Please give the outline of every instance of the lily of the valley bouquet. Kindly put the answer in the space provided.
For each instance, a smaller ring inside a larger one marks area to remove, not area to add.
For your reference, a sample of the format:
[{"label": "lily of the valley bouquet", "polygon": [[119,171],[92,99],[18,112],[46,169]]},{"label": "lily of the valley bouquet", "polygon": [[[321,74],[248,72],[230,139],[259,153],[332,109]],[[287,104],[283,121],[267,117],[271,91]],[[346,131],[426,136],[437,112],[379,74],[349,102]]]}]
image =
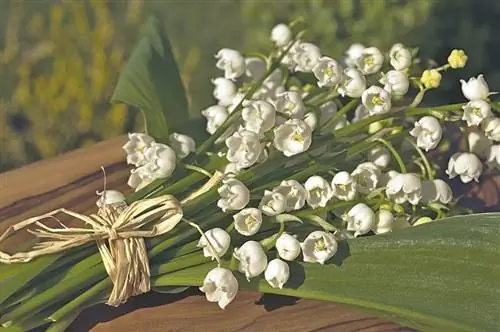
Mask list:
[{"label": "lily of the valley bouquet", "polygon": [[[492,331],[499,328],[500,214],[468,214],[446,181],[458,176],[464,184],[479,180],[482,174],[500,167],[500,109],[482,74],[460,82],[464,101],[432,107],[420,107],[427,91],[438,88],[445,73],[466,66],[467,56],[462,50],[453,50],[442,66],[427,66],[418,60],[416,50],[399,43],[386,52],[357,44],[351,46],[343,59],[334,59],[306,39],[299,22],[274,27],[270,35],[275,47],[268,56],[225,48],[216,53],[214,63],[221,75],[213,80],[215,104],[202,111],[203,120],[188,120],[186,96],[161,21],[152,18],[121,76],[112,101],[126,103],[144,112],[145,132],[129,134],[124,150],[132,168],[128,184],[135,192],[127,196],[108,187],[99,194],[96,214],[86,215],[62,209],[22,221],[9,228],[0,241],[23,229],[35,234],[36,240],[14,252],[0,252],[0,322],[5,330],[25,331],[42,325],[49,331],[63,331],[85,307],[104,302],[117,307],[131,296],[150,291],[177,292],[196,285],[207,298],[224,309],[245,289],[346,303],[374,311],[375,314],[421,330],[460,331]],[[454,154],[448,152],[452,142],[463,140]],[[73,220],[62,222],[63,215]]]}]

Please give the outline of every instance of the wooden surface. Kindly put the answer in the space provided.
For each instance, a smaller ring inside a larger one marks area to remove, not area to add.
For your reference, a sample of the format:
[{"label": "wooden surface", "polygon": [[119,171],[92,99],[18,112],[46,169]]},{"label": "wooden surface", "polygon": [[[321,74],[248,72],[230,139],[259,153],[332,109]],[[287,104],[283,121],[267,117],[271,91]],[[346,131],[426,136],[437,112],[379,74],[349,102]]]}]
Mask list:
[{"label": "wooden surface", "polygon": [[[177,295],[155,294],[151,293],[133,298],[119,308],[111,308],[104,305],[96,306],[85,311],[68,330],[73,331],[200,331],[359,331],[367,332],[386,331],[411,331],[383,320],[365,315],[357,310],[337,304],[278,296],[262,296],[256,293],[241,292],[225,311],[220,310],[216,304],[208,303],[200,293],[194,289]],[[103,180],[101,165],[105,167],[107,175],[108,189],[128,190],[126,184],[130,168],[124,163],[124,155],[120,147],[125,143],[125,137],[120,138],[100,143],[86,150],[77,150],[55,158],[43,161],[12,171],[0,174],[0,232],[8,225],[31,216],[38,215],[60,207],[64,207],[82,213],[95,212],[96,190],[102,190]],[[486,210],[498,203],[498,186],[489,181],[487,193],[479,187],[472,190],[471,199],[477,201],[473,196],[480,196]]]}]

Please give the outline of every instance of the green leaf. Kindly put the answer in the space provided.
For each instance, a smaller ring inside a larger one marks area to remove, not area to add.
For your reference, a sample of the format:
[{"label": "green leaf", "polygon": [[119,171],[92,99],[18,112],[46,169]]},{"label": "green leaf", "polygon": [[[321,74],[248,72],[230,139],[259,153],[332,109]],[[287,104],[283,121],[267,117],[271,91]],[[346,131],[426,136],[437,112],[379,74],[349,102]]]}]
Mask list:
[{"label": "green leaf", "polygon": [[186,121],[189,117],[187,100],[176,62],[162,22],[157,17],[151,17],[147,23],[142,38],[133,51],[119,78],[111,100],[114,103],[125,103],[140,108],[144,113],[148,133],[158,141],[163,142],[168,138],[170,129]]},{"label": "green leaf", "polygon": [[[272,289],[261,279],[247,283],[244,278],[240,278],[240,287],[267,292],[343,303],[363,308],[374,314],[410,327],[425,331],[496,331],[500,325],[499,281],[500,277],[500,212],[453,217],[389,234],[354,239],[339,243],[339,251],[327,265],[291,262],[291,278],[284,289]],[[169,274],[154,280],[154,284],[200,285],[207,271],[216,266],[212,263]]]}]

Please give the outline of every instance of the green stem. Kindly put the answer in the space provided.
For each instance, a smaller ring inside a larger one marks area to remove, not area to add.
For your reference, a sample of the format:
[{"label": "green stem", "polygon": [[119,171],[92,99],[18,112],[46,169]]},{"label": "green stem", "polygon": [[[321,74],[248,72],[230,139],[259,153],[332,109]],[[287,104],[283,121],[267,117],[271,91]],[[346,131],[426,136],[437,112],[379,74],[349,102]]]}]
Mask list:
[{"label": "green stem", "polygon": [[359,104],[359,99],[353,99],[332,116],[320,129],[324,129],[334,125],[335,123],[353,109]]},{"label": "green stem", "polygon": [[385,145],[390,151],[396,160],[399,166],[402,173],[406,173],[407,172],[405,164],[400,155],[395,149],[391,143],[384,139],[380,138],[375,138],[374,140],[379,142]]}]

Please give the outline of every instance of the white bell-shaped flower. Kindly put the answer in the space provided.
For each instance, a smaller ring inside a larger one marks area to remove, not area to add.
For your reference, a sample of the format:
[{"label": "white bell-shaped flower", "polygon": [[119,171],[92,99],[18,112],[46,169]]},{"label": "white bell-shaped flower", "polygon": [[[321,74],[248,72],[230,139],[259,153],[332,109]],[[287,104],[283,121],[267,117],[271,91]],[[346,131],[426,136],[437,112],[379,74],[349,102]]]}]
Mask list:
[{"label": "white bell-shaped flower", "polygon": [[462,107],[464,111],[462,118],[462,120],[466,121],[468,126],[477,126],[483,122],[487,118],[493,117],[491,110],[490,104],[483,100],[473,100],[468,103]]},{"label": "white bell-shaped flower", "polygon": [[434,149],[438,145],[441,140],[443,131],[441,126],[438,120],[431,116],[424,116],[417,122],[415,122],[414,128],[410,131],[410,135],[417,138],[417,146],[427,151]]},{"label": "white bell-shaped flower", "polygon": [[146,159],[144,154],[145,150],[151,146],[151,144],[155,143],[154,138],[146,134],[140,133],[129,133],[128,136],[129,140],[127,142],[122,148],[126,152],[127,156],[127,163],[136,166],[140,166],[146,164]]},{"label": "white bell-shaped flower", "polygon": [[247,241],[240,247],[234,249],[233,255],[239,262],[238,268],[239,272],[243,273],[248,281],[250,278],[257,277],[265,271],[267,264],[267,256],[259,242],[253,241]]},{"label": "white bell-shaped flower", "polygon": [[314,209],[320,207],[325,207],[328,202],[330,201],[334,194],[332,189],[329,183],[325,179],[320,176],[310,176],[303,185],[307,193],[306,200],[309,206]]},{"label": "white bell-shaped flower", "polygon": [[383,64],[384,57],[378,48],[374,47],[367,47],[369,48],[364,48],[362,52],[360,57],[358,58],[356,63],[357,67],[364,75],[373,74],[377,73],[381,68]]},{"label": "white bell-shaped flower", "polygon": [[270,103],[266,101],[262,100],[256,100],[243,103],[245,107],[244,107],[242,111],[242,117],[244,124],[245,129],[252,131],[258,134],[261,134],[271,129],[275,124],[276,114],[276,110],[274,106]]},{"label": "white bell-shaped flower", "polygon": [[488,154],[487,161],[488,165],[497,169],[500,170],[500,145],[494,145],[490,147],[489,156]]},{"label": "white bell-shaped flower", "polygon": [[193,138],[187,135],[182,134],[173,132],[169,137],[172,148],[176,153],[178,158],[184,158],[196,150],[196,144]]},{"label": "white bell-shaped flower", "polygon": [[302,118],[305,112],[305,107],[300,92],[296,91],[285,91],[285,92],[278,94],[276,99],[274,103],[275,105],[276,111],[280,112],[285,114],[291,118]]},{"label": "white bell-shaped flower", "polygon": [[386,194],[388,199],[393,201],[398,204],[402,204],[408,201],[411,205],[417,205],[422,197],[422,183],[418,175],[413,173],[407,173],[405,174],[397,173],[389,179],[386,185]]},{"label": "white bell-shaped flower", "polygon": [[380,209],[376,214],[376,221],[373,230],[376,234],[381,234],[390,232],[393,228],[395,223],[395,219],[392,213],[388,210],[384,209]]},{"label": "white bell-shaped flower", "polygon": [[478,183],[479,178],[483,171],[483,166],[479,158],[475,154],[471,153],[456,153],[452,155],[449,161],[447,171],[446,169],[446,174],[448,174],[450,179],[460,175],[461,182],[466,183],[470,182],[474,179]]},{"label": "white bell-shaped flower", "polygon": [[219,105],[213,105],[202,111],[201,110],[201,114],[207,119],[207,125],[206,129],[209,134],[214,134],[221,125],[225,122],[229,115],[228,109],[226,107]]},{"label": "white bell-shaped flower", "polygon": [[280,214],[284,212],[286,207],[286,197],[279,192],[265,190],[263,197],[259,204],[259,208],[265,215],[270,216],[275,216]]},{"label": "white bell-shaped flower", "polygon": [[278,238],[275,245],[279,257],[287,261],[292,261],[296,259],[301,253],[301,249],[300,242],[293,236],[287,233],[282,233]]},{"label": "white bell-shaped flower", "polygon": [[327,232],[321,231],[314,231],[310,233],[300,245],[302,250],[304,262],[317,263],[323,264],[332,257],[334,256],[338,249],[338,244],[333,234]]},{"label": "white bell-shaped flower", "polygon": [[286,156],[288,157],[307,151],[312,143],[312,130],[303,120],[295,119],[290,119],[274,129],[274,137],[273,144],[275,148],[282,152]]},{"label": "white bell-shaped flower", "polygon": [[368,233],[375,225],[375,214],[370,207],[363,203],[358,203],[353,207],[345,214],[343,218],[347,223],[347,231],[353,231],[355,237]]},{"label": "white bell-shaped flower", "polygon": [[164,144],[158,143],[152,143],[145,151],[145,155],[147,162],[147,164],[151,165],[154,175],[153,177],[158,178],[162,178],[167,177],[171,175],[175,169],[176,163],[176,154],[174,150],[168,146]]},{"label": "white bell-shaped flower", "polygon": [[265,146],[260,141],[259,135],[255,132],[243,129],[241,129],[228,138],[227,138],[225,142],[228,149],[226,156],[227,160],[238,165],[239,168],[247,168],[255,164],[263,150]]},{"label": "white bell-shaped flower", "polygon": [[113,190],[104,190],[104,191],[97,194],[101,197],[96,201],[96,205],[99,209],[100,208],[104,207],[104,205],[125,206],[126,204],[125,200],[125,196],[119,191]]},{"label": "white bell-shaped flower", "polygon": [[223,213],[229,210],[240,210],[244,208],[249,203],[250,199],[250,192],[248,188],[240,181],[234,178],[227,178],[222,181],[223,185],[218,188],[218,192],[220,196],[220,198],[217,203],[217,206],[222,209]]},{"label": "white bell-shaped flower", "polygon": [[333,87],[340,83],[343,76],[343,70],[337,61],[329,57],[321,57],[316,65],[312,70],[315,76],[318,81],[317,83],[318,87]]},{"label": "white bell-shaped flower", "polygon": [[353,171],[350,175],[354,178],[357,185],[357,191],[363,194],[368,194],[375,189],[376,189],[379,184],[381,176],[381,172],[379,168],[375,164],[371,162],[365,162],[358,165]]},{"label": "white bell-shaped flower", "polygon": [[479,131],[470,131],[467,136],[468,148],[469,146],[469,151],[475,154],[480,157],[486,158],[489,154],[491,145],[492,145],[492,141],[485,136],[483,132]]},{"label": "white bell-shaped flower", "polygon": [[266,63],[262,58],[258,57],[249,57],[245,58],[246,69],[245,76],[246,76],[253,81],[257,81],[261,79],[265,74],[267,69],[266,67]]},{"label": "white bell-shaped flower", "polygon": [[208,257],[214,259],[217,257],[222,257],[228,251],[231,239],[229,234],[221,228],[214,228],[204,232],[204,236],[201,236],[198,242],[197,247],[203,249],[203,253],[204,257]]},{"label": "white bell-shaped flower", "polygon": [[280,259],[277,258],[272,260],[268,263],[267,267],[264,273],[264,276],[269,285],[274,288],[278,288],[282,289],[288,280],[290,276],[290,269],[287,263]]},{"label": "white bell-shaped flower", "polygon": [[447,204],[451,202],[453,198],[453,193],[451,187],[444,181],[440,179],[436,179],[434,180],[426,180],[422,181],[422,201],[427,203],[432,202],[439,202],[443,204]]},{"label": "white bell-shaped flower", "polygon": [[316,45],[309,43],[304,43],[302,42],[297,45],[294,50],[293,59],[296,65],[295,68],[296,71],[307,72],[311,72],[316,65],[319,61],[321,56],[320,49]]},{"label": "white bell-shaped flower", "polygon": [[353,98],[361,97],[363,93],[366,89],[366,80],[362,73],[358,70],[354,68],[346,68],[344,71],[344,77],[338,90],[338,91],[343,97],[346,96]]},{"label": "white bell-shaped flower", "polygon": [[285,211],[290,212],[290,211],[299,210],[304,206],[307,193],[304,187],[298,181],[294,180],[285,180],[280,183],[280,185],[274,188],[273,191],[282,194],[286,200],[286,204]]},{"label": "white bell-shaped flower", "polygon": [[271,34],[271,39],[278,48],[283,47],[287,45],[291,42],[293,35],[292,31],[291,30],[287,25],[283,24],[278,24],[272,29]]},{"label": "white bell-shaped flower", "polygon": [[482,74],[476,78],[472,77],[467,82],[464,80],[460,80],[462,92],[467,99],[471,101],[478,100],[486,100],[490,93],[488,85],[484,78]]},{"label": "white bell-shaped flower", "polygon": [[412,57],[411,53],[404,45],[400,44],[394,44],[389,53],[390,63],[393,68],[399,71],[406,69],[410,67],[412,62]]},{"label": "white bell-shaped flower", "polygon": [[202,285],[199,289],[205,294],[206,298],[209,302],[217,302],[220,308],[223,309],[234,299],[238,291],[238,282],[231,271],[228,269],[220,267],[216,267],[207,273]]},{"label": "white bell-shaped flower", "polygon": [[245,208],[233,216],[234,221],[234,225],[237,232],[245,236],[250,236],[256,234],[259,230],[262,224],[263,219],[262,217],[262,213],[259,209],[255,208]]},{"label": "white bell-shaped flower", "polygon": [[374,115],[383,114],[389,112],[391,108],[391,93],[378,86],[371,86],[362,93],[362,102],[368,111],[370,115]]},{"label": "white bell-shaped flower", "polygon": [[236,94],[238,89],[235,83],[227,78],[219,77],[211,80],[214,86],[213,97],[218,100],[218,104],[226,107],[231,105]]},{"label": "white bell-shaped flower", "polygon": [[350,46],[346,52],[346,56],[347,56],[345,60],[346,64],[350,67],[354,67],[361,56],[363,51],[365,48],[365,46],[359,43],[355,43],[351,45]]},{"label": "white bell-shaped flower", "polygon": [[216,67],[219,69],[224,71],[224,78],[234,80],[236,79],[245,73],[246,69],[245,60],[244,56],[238,51],[232,49],[224,48],[219,50],[215,57],[217,60]]},{"label": "white bell-shaped flower", "polygon": [[331,186],[333,191],[333,194],[337,199],[347,201],[352,200],[356,197],[357,191],[357,187],[356,178],[352,176],[346,171],[342,171],[335,174],[332,180]]},{"label": "white bell-shaped flower", "polygon": [[383,169],[387,167],[390,163],[392,157],[390,152],[386,147],[382,146],[376,146],[368,151],[367,155],[367,159],[381,169]]},{"label": "white bell-shaped flower", "polygon": [[129,179],[127,183],[129,186],[137,191],[141,189],[156,179],[161,178],[156,176],[155,171],[156,166],[152,163],[148,163],[131,170]]},{"label": "white bell-shaped flower", "polygon": [[384,90],[389,91],[392,95],[397,96],[404,96],[408,92],[409,86],[409,79],[406,73],[396,70],[390,70],[387,74],[383,75],[379,82],[384,85]]},{"label": "white bell-shaped flower", "polygon": [[486,137],[491,140],[498,142],[500,142],[500,118],[496,117],[492,117],[494,118],[488,118],[483,121],[482,127],[484,131]]}]

